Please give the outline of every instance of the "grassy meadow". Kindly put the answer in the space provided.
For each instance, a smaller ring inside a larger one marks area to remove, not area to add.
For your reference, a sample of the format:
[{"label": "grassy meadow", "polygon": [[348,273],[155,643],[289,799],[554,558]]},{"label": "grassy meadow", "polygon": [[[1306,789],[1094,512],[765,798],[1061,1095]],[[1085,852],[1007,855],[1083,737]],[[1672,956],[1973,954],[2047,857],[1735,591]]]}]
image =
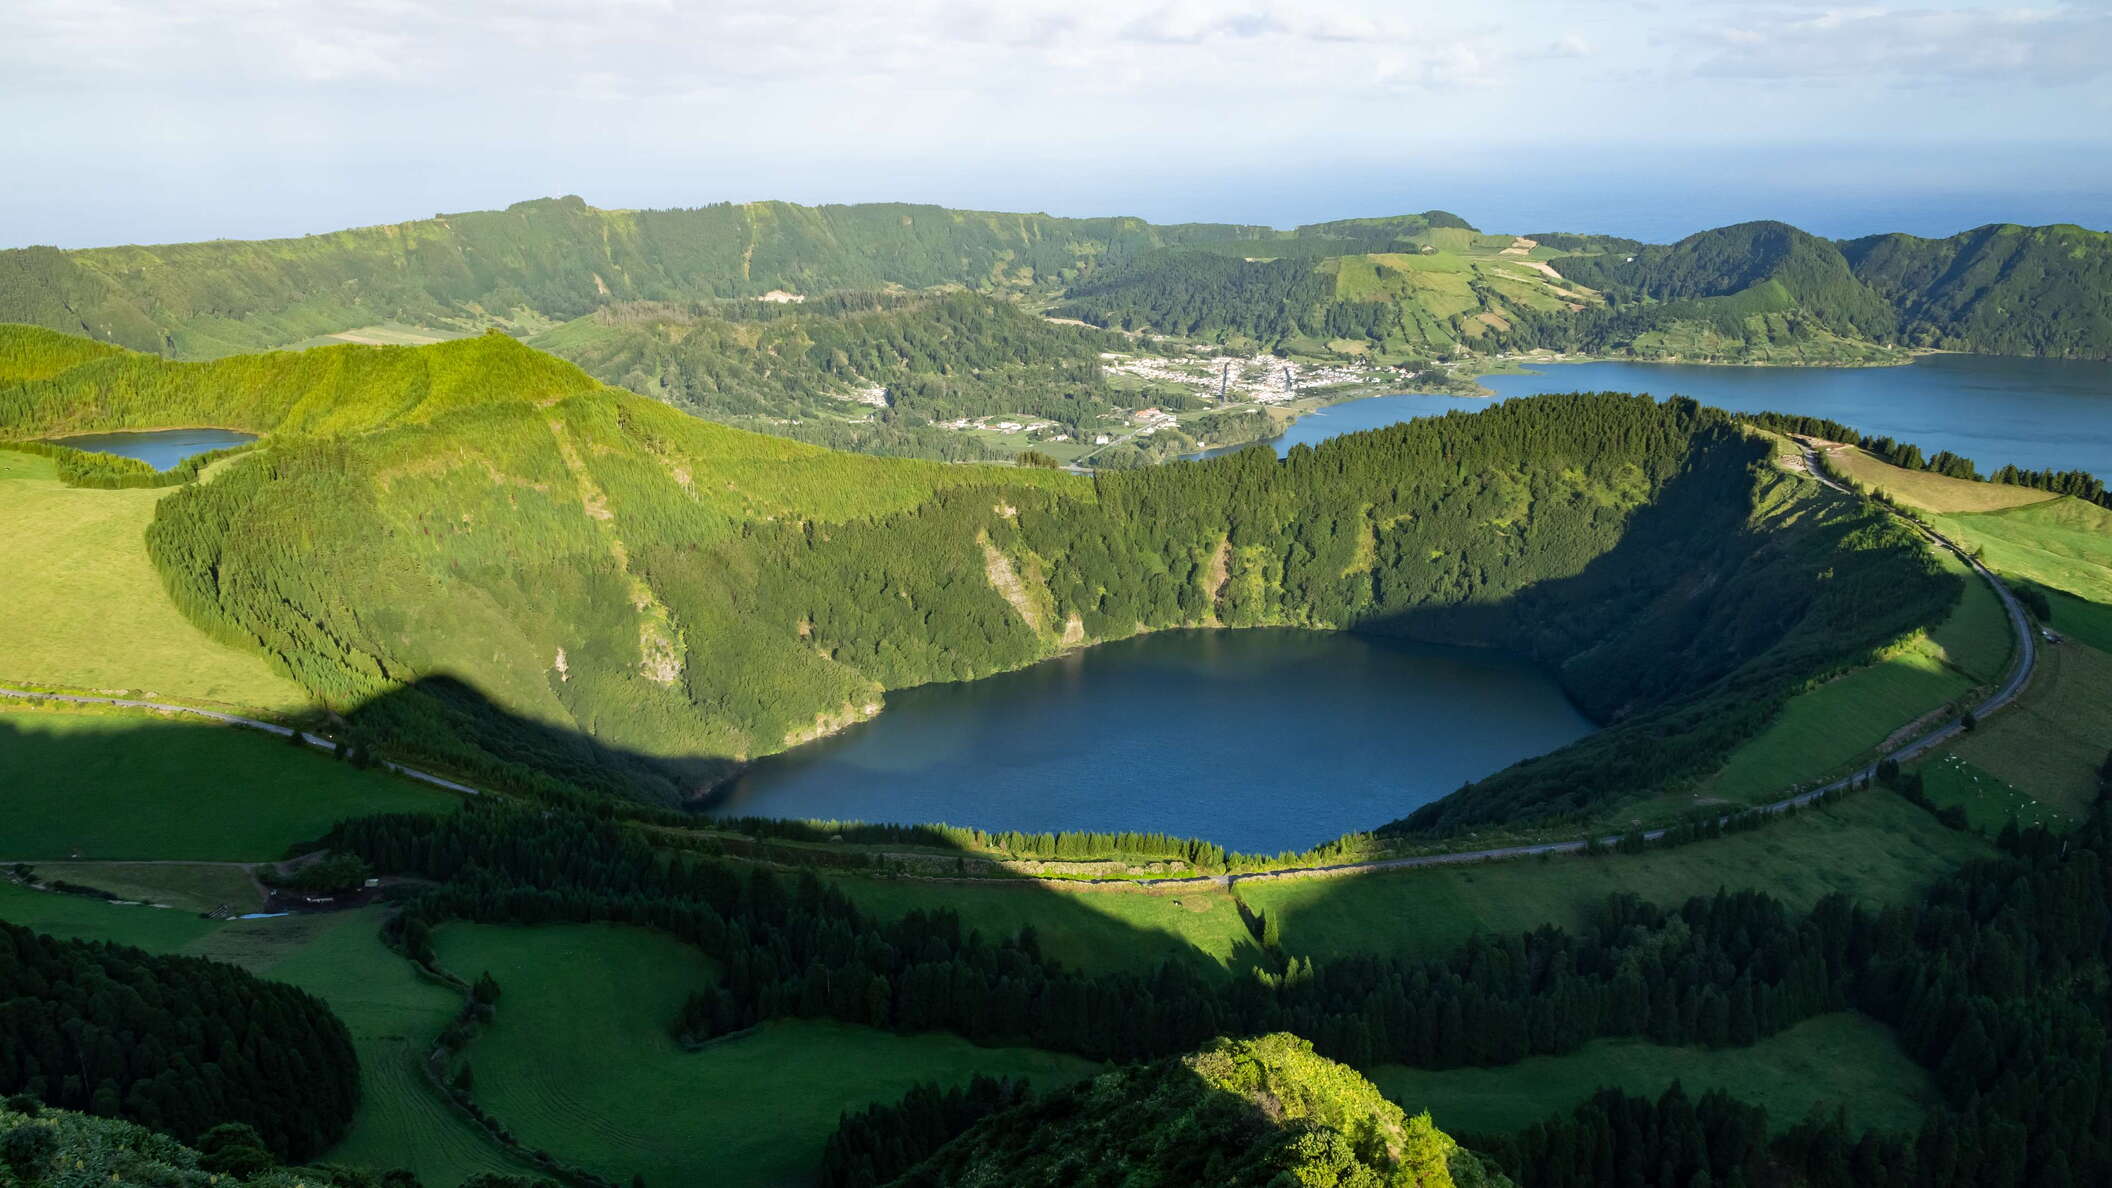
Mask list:
[{"label": "grassy meadow", "polygon": [[263,659],[212,640],[186,619],[170,600],[146,552],[143,535],[157,503],[174,489],[101,490],[63,487],[53,475],[49,459],[0,450],[0,572],[8,575],[8,613],[0,616],[0,680],[122,692],[160,698],[282,710],[303,707],[309,699],[295,683],[271,670]]},{"label": "grassy meadow", "polygon": [[1045,1085],[1088,1075],[1095,1066],[1076,1058],[1023,1049],[979,1048],[951,1034],[901,1036],[833,1023],[781,1020],[688,1052],[674,1043],[667,1028],[684,998],[715,976],[709,962],[692,948],[657,933],[612,926],[507,927],[447,925],[435,937],[440,961],[465,978],[491,971],[502,989],[496,1017],[467,1049],[479,1102],[526,1142],[621,1182],[638,1173],[649,1184],[767,1185],[803,1182],[812,1176],[823,1143],[843,1110],[897,1097],[918,1082],[961,1083],[977,1073],[1025,1076]]},{"label": "grassy meadow", "polygon": [[1930,814],[1883,790],[1874,789],[1765,827],[1715,841],[1634,855],[1573,857],[1408,869],[1332,879],[1253,881],[1238,884],[1239,894],[1256,911],[1278,917],[1286,952],[1318,958],[1374,951],[1443,955],[1475,933],[1514,933],[1549,924],[1576,929],[1609,894],[1628,891],[1656,903],[1674,903],[1721,889],[1763,889],[1799,909],[1837,891],[1874,904],[1906,902],[1940,874],[1991,852],[1985,839],[1944,829]]},{"label": "grassy meadow", "polygon": [[852,877],[831,880],[864,909],[890,919],[915,910],[948,909],[960,914],[965,928],[993,936],[1014,934],[1023,926],[1035,928],[1043,953],[1072,967],[1093,971],[1150,970],[1169,958],[1198,958],[1211,969],[1243,971],[1251,967],[1257,953],[1230,895],[1215,885],[1168,890],[1063,888],[1026,882],[971,884]]},{"label": "grassy meadow", "polygon": [[9,786],[8,821],[0,859],[275,860],[291,845],[319,837],[340,819],[379,812],[447,812],[459,796],[375,770],[360,770],[274,736],[228,726],[195,724],[142,713],[32,709],[0,704],[0,785]]},{"label": "grassy meadow", "polygon": [[92,898],[34,890],[0,877],[0,919],[58,937],[70,939],[106,940],[159,953],[176,952],[214,932],[218,925],[189,911],[134,905],[118,905]]},{"label": "grassy meadow", "polygon": [[2057,831],[2072,828],[2079,820],[2027,795],[2001,777],[1960,757],[1955,751],[1946,750],[1915,765],[1924,780],[1923,792],[1939,809],[1957,805],[1964,810],[1969,827],[1988,836],[1996,836],[2009,820],[2015,820],[2020,827],[2043,826]]},{"label": "grassy meadow", "polygon": [[2018,701],[1951,744],[1945,750],[1990,773],[2049,810],[2076,819],[2087,813],[2096,796],[2096,771],[2112,749],[2112,656],[2072,639],[2059,645],[2041,646],[2034,678]]},{"label": "grassy meadow", "polygon": [[[364,1094],[351,1131],[327,1158],[383,1169],[407,1166],[431,1188],[450,1188],[479,1171],[521,1174],[528,1169],[453,1108],[428,1081],[421,1065],[427,1049],[461,1005],[460,992],[430,980],[379,941],[379,908],[320,918],[326,925],[284,954],[251,958],[257,973],[302,987],[326,1000],[351,1032],[363,1069]],[[247,921],[275,926],[306,921]]]},{"label": "grassy meadow", "polygon": [[2026,487],[1959,479],[1928,471],[1907,469],[1889,464],[1854,446],[1828,452],[1828,466],[1868,489],[1880,491],[1901,504],[1935,513],[1980,513],[2035,504],[2059,498],[2047,492]]},{"label": "grassy meadow", "polygon": [[1984,563],[2011,580],[2022,580],[2050,590],[2054,630],[2112,652],[2112,512],[2070,497],[2002,511],[1934,517],[1938,527],[1964,546],[1979,550]]},{"label": "grassy meadow", "polygon": [[235,915],[263,910],[263,892],[245,864],[226,862],[56,862],[39,860],[32,865],[38,879],[67,882],[95,888],[128,900],[184,912],[205,914],[227,906]]},{"label": "grassy meadow", "polygon": [[1430,1109],[1438,1126],[1453,1134],[1512,1132],[1570,1108],[1602,1087],[1655,1098],[1677,1080],[1692,1099],[1717,1088],[1768,1110],[1770,1127],[1780,1133],[1813,1112],[1846,1108],[1851,1126],[1912,1131],[1936,1098],[1928,1073],[1905,1055],[1889,1028],[1862,1015],[1846,1012],[1811,1018],[1745,1049],[1658,1046],[1636,1039],[1596,1040],[1565,1056],[1529,1058],[1507,1067],[1430,1071],[1387,1065],[1368,1074],[1385,1094],[1408,1110]]},{"label": "grassy meadow", "polygon": [[1765,729],[1733,751],[1722,769],[1702,786],[1699,796],[1751,804],[1777,800],[1792,784],[1840,774],[1869,759],[1904,727],[1980,686],[1997,684],[2009,665],[2014,642],[2005,611],[1993,591],[1947,550],[1936,553],[1946,568],[1966,578],[1964,592],[1949,616],[1932,630],[1899,646],[1877,663],[1855,670],[1791,698]]}]

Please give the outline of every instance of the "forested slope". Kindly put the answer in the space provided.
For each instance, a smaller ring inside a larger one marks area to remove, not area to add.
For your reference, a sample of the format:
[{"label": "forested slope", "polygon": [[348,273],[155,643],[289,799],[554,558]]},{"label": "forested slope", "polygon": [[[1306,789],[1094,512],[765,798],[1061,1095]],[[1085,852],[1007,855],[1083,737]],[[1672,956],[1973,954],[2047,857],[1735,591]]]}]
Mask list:
[{"label": "forested slope", "polygon": [[531,326],[580,317],[609,302],[756,297],[777,289],[799,294],[955,284],[987,289],[1045,289],[1060,286],[1102,265],[1168,243],[1277,236],[1271,229],[1208,224],[1157,227],[1133,218],[1061,219],[1045,215],[974,212],[905,204],[808,207],[770,201],[654,211],[601,210],[570,197],[290,239],[68,250],[39,247],[0,252],[0,321],[26,322],[141,349],[195,358],[266,348],[385,321],[476,328],[498,322]]},{"label": "forested slope", "polygon": [[846,293],[800,303],[635,303],[610,306],[529,340],[533,346],[562,355],[603,381],[658,398],[707,418],[862,452],[965,458],[977,444],[959,434],[932,427],[938,421],[1003,413],[1048,419],[1076,435],[1118,401],[1101,370],[1100,354],[1131,345],[1118,336],[1049,321],[1001,299],[958,292],[940,295]]},{"label": "forested slope", "polygon": [[1995,223],[1940,240],[1896,234],[1860,238],[1840,245],[1858,280],[1899,309],[1899,336],[1907,345],[1987,353],[2085,358],[2112,358],[2112,234],[2066,225],[2037,227]]},{"label": "forested slope", "polygon": [[1615,728],[1486,782],[1415,825],[1451,830],[1477,821],[1562,816],[1704,773],[1788,693],[1938,614],[1956,592],[1900,531],[1849,501],[1817,498],[1767,465],[1767,451],[1721,415],[1691,404],[1603,394],[1520,402],[1341,439],[1277,462],[1266,450],[1085,481],[1043,471],[949,466],[841,454],[713,425],[613,388],[499,335],[422,348],[340,348],[187,365],[122,353],[0,388],[0,422],[17,433],[178,423],[204,410],[274,436],[213,481],[184,488],[160,503],[147,545],[179,607],[218,638],[258,650],[379,742],[499,783],[559,774],[576,783],[672,799],[703,787],[738,763],[878,712],[886,690],[1014,668],[1071,647],[1166,627],[1273,624],[1370,631],[1513,648],[1555,668],[1580,704]]},{"label": "forested slope", "polygon": [[295,1160],[313,1157],[342,1137],[360,1097],[359,1067],[346,1029],[321,1001],[290,987],[258,979],[237,968],[201,959],[155,955],[123,946],[57,939],[0,921],[0,1096],[22,1092],[51,1105],[127,1119],[191,1140],[223,1122],[252,1126],[270,1151]]}]

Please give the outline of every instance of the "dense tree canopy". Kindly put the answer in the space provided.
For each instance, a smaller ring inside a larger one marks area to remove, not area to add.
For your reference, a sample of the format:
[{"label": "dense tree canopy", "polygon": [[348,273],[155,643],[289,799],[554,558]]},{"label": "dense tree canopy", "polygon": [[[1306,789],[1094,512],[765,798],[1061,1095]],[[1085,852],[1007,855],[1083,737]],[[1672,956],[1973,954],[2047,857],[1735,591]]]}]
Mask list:
[{"label": "dense tree canopy", "polygon": [[271,1150],[288,1159],[307,1159],[341,1138],[359,1101],[359,1066],[347,1031],[324,1004],[296,988],[261,980],[233,966],[195,958],[151,955],[125,946],[57,939],[0,921],[0,1095],[23,1091],[51,1105],[132,1120],[188,1141],[227,1121],[251,1125]]}]

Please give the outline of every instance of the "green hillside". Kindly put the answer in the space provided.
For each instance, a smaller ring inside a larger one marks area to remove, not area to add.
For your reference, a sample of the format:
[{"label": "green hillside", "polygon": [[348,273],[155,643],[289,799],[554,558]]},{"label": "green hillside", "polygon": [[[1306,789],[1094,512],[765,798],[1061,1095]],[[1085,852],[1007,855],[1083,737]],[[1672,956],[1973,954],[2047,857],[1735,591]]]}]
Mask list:
[{"label": "green hillside", "polygon": [[2037,228],[1995,223],[1940,240],[1898,234],[1871,236],[1840,245],[1858,280],[1899,309],[1899,337],[1907,345],[1984,353],[2102,359],[2112,356],[2112,234],[2064,224]]},{"label": "green hillside", "polygon": [[893,1182],[899,1188],[997,1186],[1048,1188],[1086,1183],[1158,1188],[1203,1184],[1250,1188],[1287,1184],[1373,1188],[1507,1187],[1510,1181],[1434,1126],[1426,1112],[1410,1118],[1357,1072],[1315,1054],[1309,1041],[1279,1033],[1242,1041],[1221,1040],[1193,1055],[1118,1072],[990,1117]]},{"label": "green hillside", "polygon": [[528,340],[532,345],[572,360],[600,380],[661,399],[703,417],[840,448],[876,453],[967,459],[1009,459],[1012,453],[933,425],[939,421],[1003,414],[1048,421],[1075,438],[1129,400],[1112,388],[1101,368],[1101,353],[1128,347],[1126,339],[1026,314],[1014,302],[958,292],[941,295],[842,294],[801,303],[631,304],[609,306]]},{"label": "green hillside", "polygon": [[68,252],[46,247],[0,251],[0,320],[26,322],[140,349],[196,359],[272,347],[384,322],[474,328],[496,324],[531,329],[582,316],[611,301],[705,299],[953,284],[995,290],[1050,290],[1116,260],[1168,243],[1274,237],[1269,229],[1205,224],[1155,227],[1133,218],[1061,219],[1045,215],[972,212],[905,204],[807,207],[769,201],[656,211],[601,210],[568,197],[292,239],[117,247]]},{"label": "green hillside", "polygon": [[1071,285],[1054,312],[1101,326],[1161,333],[1238,346],[1312,354],[1376,352],[1382,358],[1412,360],[1444,355],[1496,332],[1509,333],[1520,319],[1541,315],[1560,322],[1598,304],[1598,294],[1544,270],[1550,252],[1509,236],[1483,235],[1455,218],[1435,212],[1410,219],[1357,220],[1298,228],[1293,239],[1265,246],[1243,243],[1167,247],[1138,257],[1125,267],[1110,268]]},{"label": "green hillside", "polygon": [[841,454],[714,425],[614,388],[500,335],[418,347],[338,347],[186,364],[122,353],[0,388],[0,423],[19,433],[157,426],[211,416],[270,435],[268,446],[159,501],[146,545],[177,606],[214,639],[257,651],[377,742],[486,780],[551,777],[672,799],[729,769],[879,711],[886,690],[1014,668],[1074,646],[1173,625],[1295,625],[1506,645],[1557,669],[1579,703],[1616,728],[1495,778],[1418,826],[1574,813],[1701,774],[1796,686],[1941,613],[1958,588],[1877,512],[1799,494],[1758,441],[1693,404],[1604,395],[1522,402],[1339,440],[1279,463],[1259,452],[1084,481],[1048,471],[963,467]]},{"label": "green hillside", "polygon": [[1505,340],[1517,345],[1539,345],[1586,352],[1707,360],[1825,363],[1887,361],[1890,357],[1882,345],[1896,340],[1897,311],[1859,281],[1835,245],[1781,222],[1755,222],[1701,232],[1673,244],[1565,256],[1550,263],[1565,278],[1604,293],[1606,305],[1566,318],[1533,318]]}]

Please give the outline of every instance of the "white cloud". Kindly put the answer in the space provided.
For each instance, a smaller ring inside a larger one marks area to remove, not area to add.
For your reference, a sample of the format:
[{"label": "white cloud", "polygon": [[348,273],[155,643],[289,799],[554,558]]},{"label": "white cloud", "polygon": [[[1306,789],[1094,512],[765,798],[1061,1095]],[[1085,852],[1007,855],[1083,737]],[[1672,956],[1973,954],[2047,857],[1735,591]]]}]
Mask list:
[{"label": "white cloud", "polygon": [[1830,9],[1814,13],[1783,9],[1700,36],[1702,57],[1696,68],[1701,75],[1745,79],[1806,79],[2035,88],[2112,80],[2112,13],[2073,6],[2039,9]]},{"label": "white cloud", "polygon": [[[506,177],[506,190],[457,204],[520,196],[520,175],[549,192],[597,193],[597,181],[622,170],[679,175],[691,201],[783,193],[783,178],[848,177],[834,196],[893,197],[908,177],[990,177],[1034,169],[1074,178],[1250,169],[1258,185],[1326,187],[1343,160],[1446,166],[1495,145],[1585,150],[1608,143],[1735,145],[1803,138],[2001,137],[2020,127],[2105,143],[2112,39],[2104,5],[1995,8],[1969,0],[1909,0],[1925,7],[1844,7],[1835,0],[1689,0],[1652,7],[1590,0],[1493,0],[1477,6],[1414,0],[0,0],[0,157],[52,179],[141,162],[122,190],[142,196],[168,192],[157,158],[199,171],[198,192],[240,201],[261,175],[356,176],[379,193],[402,187],[415,158],[428,176]],[[1492,165],[1533,186],[1531,153],[1508,151]],[[0,210],[79,200],[31,193]]]}]

